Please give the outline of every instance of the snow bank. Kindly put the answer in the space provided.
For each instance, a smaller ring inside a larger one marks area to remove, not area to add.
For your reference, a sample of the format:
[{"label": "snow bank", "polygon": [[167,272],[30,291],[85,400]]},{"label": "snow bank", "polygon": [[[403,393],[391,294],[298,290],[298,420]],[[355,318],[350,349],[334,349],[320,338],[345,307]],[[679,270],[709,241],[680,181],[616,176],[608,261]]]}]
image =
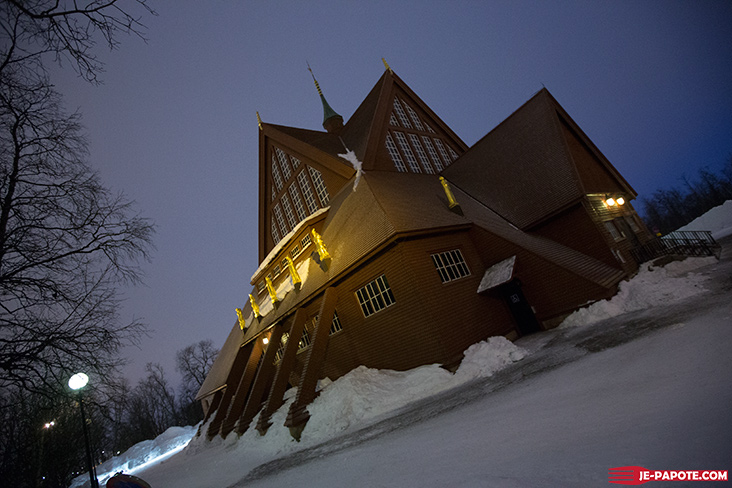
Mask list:
[{"label": "snow bank", "polygon": [[685,226],[678,229],[680,231],[706,230],[711,231],[714,238],[719,239],[727,236],[732,235],[732,200],[728,200],[723,204],[713,208],[703,215],[699,217]]},{"label": "snow bank", "polygon": [[663,267],[654,267],[648,263],[641,266],[637,275],[629,281],[620,282],[618,293],[610,299],[596,302],[571,314],[560,324],[559,328],[566,328],[592,324],[608,318],[628,312],[669,304],[705,291],[703,283],[709,278],[701,274],[690,272],[696,269],[718,261],[713,257],[689,258],[682,261],[672,262]]}]

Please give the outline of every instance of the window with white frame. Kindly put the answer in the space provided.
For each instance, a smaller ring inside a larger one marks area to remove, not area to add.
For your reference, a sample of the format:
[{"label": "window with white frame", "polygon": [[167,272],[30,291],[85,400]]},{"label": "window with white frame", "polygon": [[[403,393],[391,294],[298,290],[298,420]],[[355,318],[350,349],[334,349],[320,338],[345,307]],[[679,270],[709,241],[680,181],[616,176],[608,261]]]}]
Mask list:
[{"label": "window with white frame", "polygon": [[284,180],[286,181],[290,178],[291,174],[291,170],[287,155],[279,148],[274,148],[277,155],[278,160],[284,176]]},{"label": "window with white frame", "polygon": [[270,222],[270,228],[273,241],[275,245],[280,241],[280,235],[277,228],[275,221],[275,219],[272,215]]},{"label": "window with white frame", "polygon": [[308,210],[311,214],[315,212],[318,208],[316,200],[313,192],[310,186],[305,170],[302,170],[298,175],[298,182],[306,203]]},{"label": "window with white frame", "polygon": [[318,170],[312,167],[308,166],[309,171],[315,187],[317,193],[323,207],[329,206],[329,194],[322,177],[322,173]]},{"label": "window with white frame", "polygon": [[361,307],[364,317],[368,317],[373,314],[380,311],[389,306],[395,304],[395,299],[385,275],[382,275],[377,278],[356,291],[356,296]]},{"label": "window with white frame", "polygon": [[604,225],[607,231],[608,231],[615,241],[620,241],[623,237],[621,233],[620,233],[615,225],[612,221],[605,221]]},{"label": "window with white frame", "polygon": [[394,109],[399,118],[401,122],[403,127],[408,128],[412,128],[412,126],[398,99],[395,96],[393,103]]},{"label": "window with white frame", "polygon": [[303,329],[301,338],[298,345],[298,352],[303,350],[310,346],[311,342],[310,337],[308,331],[306,327],[303,328]]},{"label": "window with white frame", "polygon": [[407,172],[406,167],[396,146],[390,134],[387,134],[386,137],[385,144],[391,158],[397,170],[401,172]]},{"label": "window with white frame", "polygon": [[405,156],[409,165],[410,169],[415,173],[422,173],[421,169],[408,143],[406,138],[403,133],[395,131],[394,133],[401,149]]},{"label": "window with white frame", "polygon": [[470,275],[470,272],[461,252],[459,249],[452,250],[440,253],[432,254],[431,257],[443,284]]},{"label": "window with white frame", "polygon": [[301,240],[301,245],[303,250],[311,244],[311,239],[310,234],[306,234]]},{"label": "window with white frame", "polygon": [[289,231],[289,230],[286,224],[279,204],[275,204],[273,208],[274,213],[277,220],[277,224],[279,225],[279,228],[285,236]]},{"label": "window with white frame", "polygon": [[295,245],[291,251],[291,255],[292,259],[296,258],[301,252],[299,245]]},{"label": "window with white frame", "polygon": [[406,108],[414,124],[417,129],[423,131],[425,130],[419,118],[417,113],[404,101],[403,100],[404,105]]},{"label": "window with white frame", "polygon": [[425,144],[428,153],[434,163],[435,167],[436,167],[438,172],[443,170],[444,168],[439,156],[434,147],[430,138],[426,136],[422,136],[422,139]]},{"label": "window with white frame", "polygon": [[441,155],[444,161],[446,167],[450,164],[451,160],[448,155],[446,151],[445,147],[443,143],[440,139],[435,138],[434,140],[435,144]]},{"label": "window with white frame", "polygon": [[430,162],[421,144],[417,135],[413,134],[409,134],[410,140],[423,166],[426,173],[430,174],[434,174],[434,171]]},{"label": "window with white frame", "polygon": [[304,208],[300,195],[296,187],[296,183],[294,181],[289,187],[289,192],[298,216],[299,222],[305,219],[307,215]]},{"label": "window with white frame", "polygon": [[342,330],[342,327],[337,311],[334,310],[334,313],[332,323],[329,331],[329,335],[332,335]]},{"label": "window with white frame", "polygon": [[289,200],[287,193],[284,193],[281,198],[283,207],[288,221],[290,225],[290,228],[294,228],[298,222],[296,219]]},{"label": "window with white frame", "polygon": [[281,269],[279,265],[277,265],[274,267],[273,274],[274,278],[277,278],[281,273]]},{"label": "window with white frame", "polygon": [[271,166],[273,178],[278,192],[282,189],[283,183],[282,179],[277,163],[274,153],[272,156],[272,166]]}]

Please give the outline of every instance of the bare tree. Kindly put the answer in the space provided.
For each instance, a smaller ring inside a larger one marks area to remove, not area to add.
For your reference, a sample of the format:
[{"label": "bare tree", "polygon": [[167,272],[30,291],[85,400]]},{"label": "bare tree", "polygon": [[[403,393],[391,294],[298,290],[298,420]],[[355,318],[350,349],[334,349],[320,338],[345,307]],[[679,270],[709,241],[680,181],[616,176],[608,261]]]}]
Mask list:
[{"label": "bare tree", "polygon": [[195,401],[195,397],[209,372],[219,352],[213,345],[212,340],[203,340],[197,343],[190,345],[178,351],[176,355],[176,370],[182,375],[179,396],[179,407],[182,423],[189,425],[197,424],[203,417],[203,412],[200,405]]}]

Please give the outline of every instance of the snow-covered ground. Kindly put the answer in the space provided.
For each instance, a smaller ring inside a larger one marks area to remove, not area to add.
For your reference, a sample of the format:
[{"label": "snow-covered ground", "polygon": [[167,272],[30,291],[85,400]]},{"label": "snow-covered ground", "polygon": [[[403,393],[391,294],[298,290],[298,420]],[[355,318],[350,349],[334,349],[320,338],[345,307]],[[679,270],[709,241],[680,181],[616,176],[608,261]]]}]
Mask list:
[{"label": "snow-covered ground", "polygon": [[[240,437],[216,438],[211,442],[196,436],[184,450],[155,462],[151,453],[186,444],[196,429],[173,430],[106,463],[97,470],[100,475],[121,470],[146,479],[154,488],[181,488],[245,486],[394,487],[578,487],[608,485],[608,468],[638,464],[650,469],[732,469],[732,457],[732,305],[729,298],[731,260],[725,254],[719,265],[715,258],[693,258],[660,267],[644,266],[633,280],[623,284],[614,299],[596,303],[568,317],[558,329],[519,339],[515,344],[498,337],[471,347],[455,375],[433,364],[402,373],[360,367],[334,382],[323,382],[321,394],[307,409],[312,415],[298,444],[283,425],[290,400],[272,417],[273,425],[264,438],[252,428]],[[718,236],[732,234],[732,204],[728,202],[713,220],[707,216],[706,227]],[[85,486],[82,475],[73,486]],[[697,486],[676,481],[673,486]]]}]

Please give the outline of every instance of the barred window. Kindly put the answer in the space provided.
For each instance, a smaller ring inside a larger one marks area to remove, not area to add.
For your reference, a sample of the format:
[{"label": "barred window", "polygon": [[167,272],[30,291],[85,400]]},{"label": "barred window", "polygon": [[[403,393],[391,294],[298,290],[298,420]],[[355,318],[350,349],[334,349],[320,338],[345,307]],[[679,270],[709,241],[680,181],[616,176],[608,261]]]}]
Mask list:
[{"label": "barred window", "polygon": [[281,361],[282,357],[283,357],[286,345],[289,338],[289,333],[285,332],[284,332],[281,337],[280,343],[276,353],[274,362],[276,363],[280,361]]},{"label": "barred window", "polygon": [[274,154],[272,156],[272,173],[275,184],[278,192],[282,189],[283,183],[279,169]]},{"label": "barred window", "polygon": [[273,240],[274,244],[277,244],[280,240],[280,235],[277,228],[274,217],[271,217],[270,226],[271,224],[271,233]]},{"label": "barred window", "polygon": [[287,156],[283,151],[278,148],[275,148],[276,153],[284,176],[284,180],[287,181],[291,175],[291,171],[289,162]]},{"label": "barred window", "polygon": [[414,173],[422,173],[421,169],[408,143],[406,138],[403,133],[399,132],[394,132],[400,147],[406,158],[410,168]]},{"label": "barred window", "polygon": [[307,216],[299,193],[296,187],[296,183],[294,181],[289,187],[289,192],[298,216],[299,221],[304,220]]},{"label": "barred window", "polygon": [[300,160],[297,158],[293,156],[290,156],[290,158],[292,162],[293,167],[296,169],[298,168],[300,164]]},{"label": "barred window", "polygon": [[303,250],[311,244],[311,239],[310,234],[306,234],[301,240],[301,245]]},{"label": "barred window", "polygon": [[309,171],[318,195],[322,204],[322,208],[328,206],[329,202],[329,194],[322,177],[322,173],[316,169],[308,166]]},{"label": "barred window", "polygon": [[419,130],[423,131],[425,130],[419,118],[417,113],[405,102],[404,101],[404,106],[406,107],[408,114],[409,112],[410,117],[414,123],[415,127]]},{"label": "barred window", "polygon": [[398,116],[401,122],[403,127],[408,128],[412,128],[412,126],[398,99],[395,96],[393,103],[394,109]]},{"label": "barred window", "polygon": [[272,184],[271,187],[271,201],[274,201],[276,197],[276,192],[274,184]]},{"label": "barred window", "polygon": [[435,131],[425,122],[424,124],[428,132],[433,133],[434,135]]},{"label": "barred window", "polygon": [[260,281],[257,285],[257,289],[260,294],[264,290],[266,286],[265,281]]},{"label": "barred window", "polygon": [[291,228],[294,228],[298,222],[295,217],[294,213],[287,194],[286,193],[281,196],[282,204],[286,216]]},{"label": "barred window", "polygon": [[307,206],[308,210],[310,214],[314,213],[318,208],[315,198],[314,194],[311,188],[306,175],[305,169],[298,174],[298,181]]},{"label": "barred window", "polygon": [[279,204],[275,204],[273,208],[274,213],[277,220],[277,223],[282,233],[286,235],[289,231],[287,227]]},{"label": "barred window", "polygon": [[281,269],[279,265],[277,265],[274,267],[273,274],[274,278],[277,278],[281,273]]},{"label": "barred window", "polygon": [[395,299],[385,276],[386,275],[382,275],[363,287],[356,291],[356,295],[365,318],[395,303]]},{"label": "barred window", "polygon": [[422,139],[425,144],[427,151],[430,156],[436,167],[438,172],[444,169],[443,165],[434,147],[430,138],[426,136],[422,136]]},{"label": "barred window", "polygon": [[342,327],[337,311],[334,310],[334,313],[332,323],[329,331],[329,335],[332,335],[342,330]]},{"label": "barred window", "polygon": [[437,147],[445,163],[445,166],[448,166],[450,164],[451,160],[448,156],[445,147],[440,139],[435,138],[434,140]]},{"label": "barred window", "polygon": [[385,143],[386,147],[395,166],[398,171],[403,172],[407,172],[406,167],[390,134],[387,134]]},{"label": "barred window", "polygon": [[440,277],[442,283],[446,283],[470,275],[470,272],[460,250],[456,249],[447,252],[432,254],[431,257]]},{"label": "barred window", "polygon": [[399,127],[396,117],[393,112],[392,112],[390,116],[390,125]]},{"label": "barred window", "polygon": [[310,346],[311,343],[309,334],[306,328],[304,326],[301,338],[298,345],[298,352],[303,350]]},{"label": "barred window", "polygon": [[410,140],[424,168],[426,173],[430,174],[434,174],[434,171],[426,154],[416,134],[409,134]]},{"label": "barred window", "polygon": [[623,236],[618,230],[614,223],[611,221],[605,221],[604,224],[606,229],[611,235],[615,241],[620,241],[623,237]]},{"label": "barred window", "polygon": [[297,257],[301,252],[299,245],[295,245],[293,249],[291,251],[291,256],[293,259]]},{"label": "barred window", "polygon": [[458,158],[458,154],[451,148],[453,147],[448,146],[448,149],[450,153],[452,160],[453,161],[457,159]]}]

